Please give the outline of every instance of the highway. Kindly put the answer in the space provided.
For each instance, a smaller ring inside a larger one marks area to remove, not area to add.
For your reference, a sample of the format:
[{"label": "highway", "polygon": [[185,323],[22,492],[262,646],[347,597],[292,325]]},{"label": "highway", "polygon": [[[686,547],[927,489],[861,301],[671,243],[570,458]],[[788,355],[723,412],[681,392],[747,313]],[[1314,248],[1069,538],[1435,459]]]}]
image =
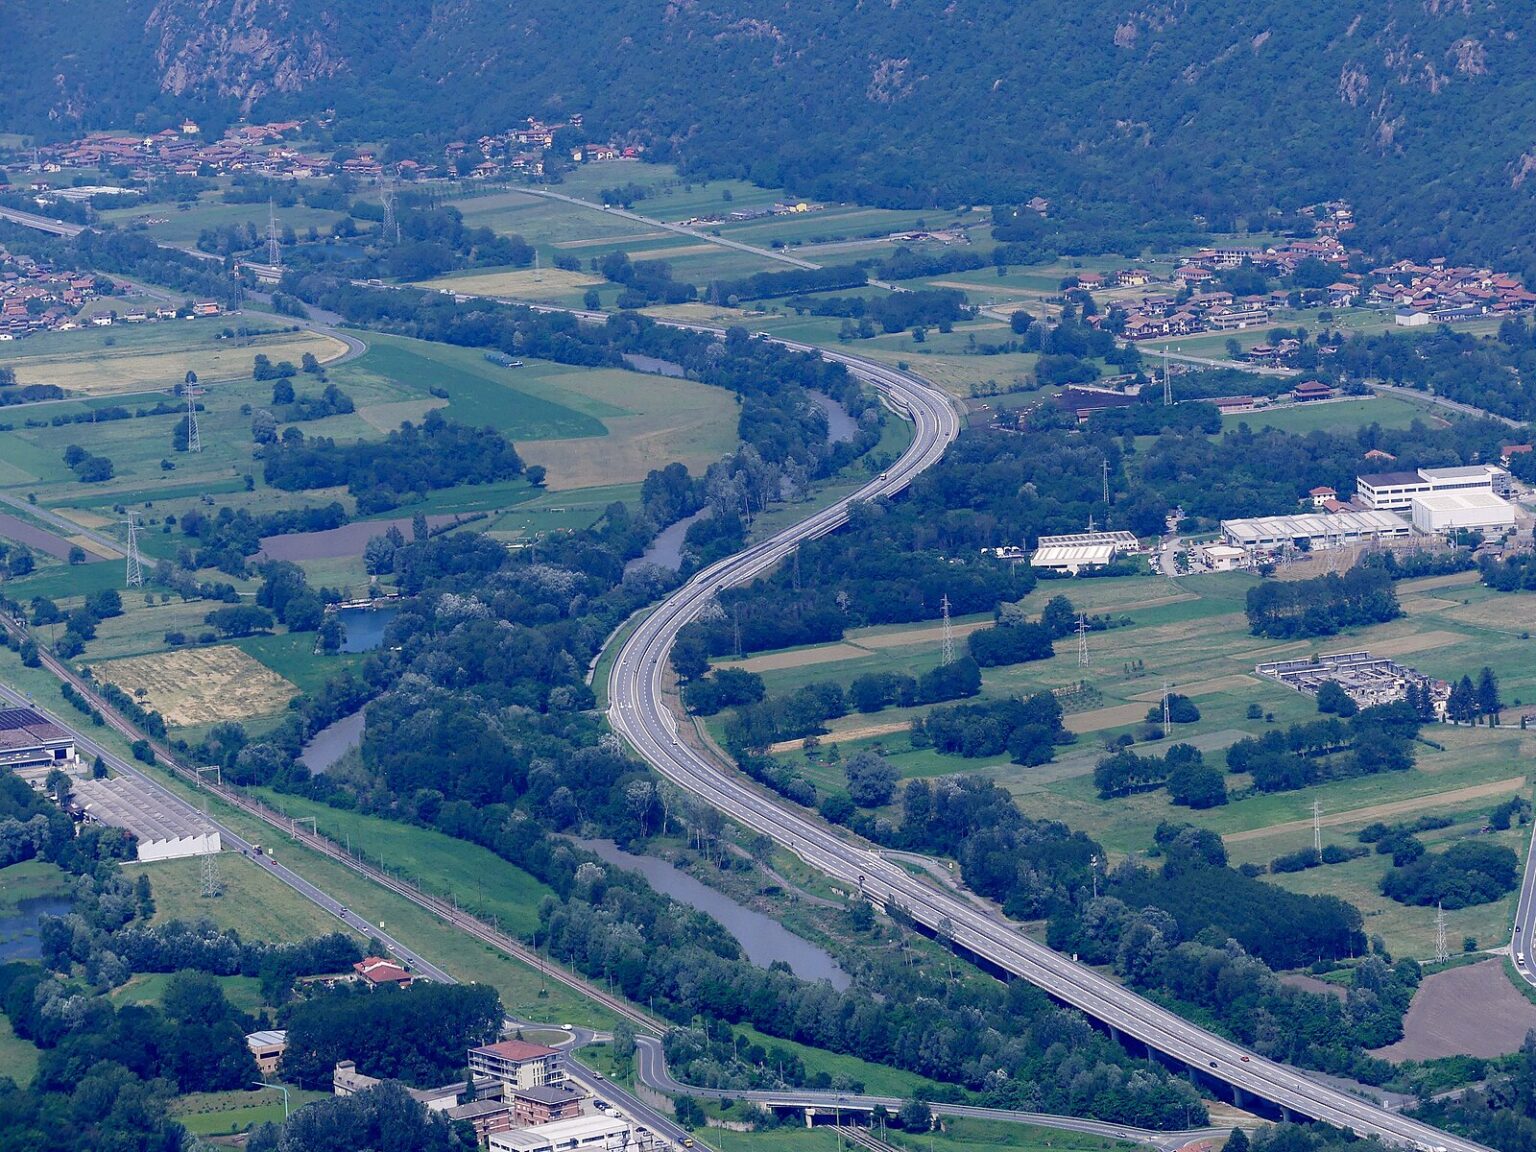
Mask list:
[{"label": "highway", "polygon": [[1234,1088],[1239,1104],[1250,1094],[1292,1112],[1396,1144],[1426,1149],[1468,1152],[1481,1146],[1386,1110],[1370,1102],[1316,1082],[1296,1070],[1247,1051],[1146,1000],[1108,978],[1026,937],[1016,925],[913,877],[862,842],[833,829],[808,812],[746,782],[735,770],[715,762],[681,739],[677,721],[664,702],[664,686],[674,679],[667,658],[678,633],[726,586],[746,583],[784,560],[800,542],[826,534],[843,524],[851,501],[896,493],[939,458],[960,429],[958,417],[947,396],[918,377],[841,352],[823,353],[845,365],[911,415],[917,428],[911,447],[889,471],[854,495],[698,573],[646,618],[620,649],[609,679],[609,723],[662,775],[708,802],[739,823],[769,837],[827,875],[879,905],[895,904],[932,930],[943,929],[958,944],[1136,1040]]},{"label": "highway", "polygon": [[1521,888],[1515,916],[1510,952],[1518,972],[1527,983],[1536,988],[1536,976],[1532,972],[1532,962],[1530,954],[1531,940],[1536,931],[1536,821],[1533,821],[1532,843],[1526,859]]}]

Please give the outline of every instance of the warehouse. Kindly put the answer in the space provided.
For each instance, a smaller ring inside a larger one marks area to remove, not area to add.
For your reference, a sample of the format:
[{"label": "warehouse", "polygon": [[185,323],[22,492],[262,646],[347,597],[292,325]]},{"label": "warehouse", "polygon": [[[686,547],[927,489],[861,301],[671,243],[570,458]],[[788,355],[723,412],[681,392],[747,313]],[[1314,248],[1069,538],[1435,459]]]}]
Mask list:
[{"label": "warehouse", "polygon": [[1309,514],[1228,520],[1221,523],[1223,539],[1230,545],[1251,551],[1280,549],[1288,546],[1305,549],[1323,549],[1348,545],[1370,540],[1408,537],[1413,533],[1409,523],[1393,513],[1381,511],[1362,511],[1327,514]]},{"label": "warehouse", "polygon": [[1462,530],[1475,530],[1497,535],[1515,529],[1517,512],[1512,504],[1487,490],[1444,492],[1416,497],[1412,502],[1412,516],[1415,530],[1427,535],[1443,535]]},{"label": "warehouse", "polygon": [[74,800],[88,820],[130,831],[137,839],[137,860],[145,862],[215,854],[221,850],[220,833],[206,819],[187,805],[154,790],[130,776],[121,776],[110,779],[81,780],[74,787]]},{"label": "warehouse", "polygon": [[611,1116],[585,1116],[577,1118],[492,1134],[487,1138],[490,1152],[569,1152],[588,1148],[614,1151],[642,1152],[652,1146],[651,1134],[644,1127],[634,1126],[622,1118]]},{"label": "warehouse", "polygon": [[1041,536],[1030,560],[1030,566],[1075,574],[1083,568],[1109,565],[1118,555],[1133,554],[1140,549],[1135,535],[1127,531],[1108,532],[1089,532],[1058,536]]},{"label": "warehouse", "polygon": [[9,768],[26,777],[35,772],[44,772],[55,767],[72,767],[77,761],[74,736],[33,709],[23,707],[0,709],[0,767]]}]

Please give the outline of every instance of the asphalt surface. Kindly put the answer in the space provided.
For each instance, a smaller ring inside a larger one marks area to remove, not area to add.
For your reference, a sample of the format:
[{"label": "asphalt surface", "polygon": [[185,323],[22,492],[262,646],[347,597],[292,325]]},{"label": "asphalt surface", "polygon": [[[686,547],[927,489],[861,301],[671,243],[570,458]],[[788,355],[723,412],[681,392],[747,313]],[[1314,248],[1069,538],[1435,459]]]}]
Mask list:
[{"label": "asphalt surface", "polygon": [[1515,917],[1510,949],[1510,953],[1522,978],[1532,987],[1536,987],[1536,975],[1532,971],[1531,941],[1536,932],[1536,821],[1533,821],[1532,844],[1527,856]]},{"label": "asphalt surface", "polygon": [[907,874],[865,846],[714,762],[680,739],[676,719],[663,703],[663,688],[674,679],[666,658],[677,635],[725,586],[745,583],[779,563],[802,541],[832,532],[844,522],[849,502],[897,492],[938,459],[959,431],[959,420],[948,398],[918,377],[842,353],[827,352],[912,415],[917,430],[912,444],[897,465],[855,495],[699,573],[648,616],[619,650],[609,680],[609,723],[661,774],[714,805],[740,823],[772,838],[811,865],[879,905],[897,904],[929,928],[942,929],[960,945],[1135,1039],[1191,1065],[1202,1077],[1223,1082],[1293,1112],[1401,1145],[1466,1152],[1482,1147],[1314,1081],[1287,1066],[1263,1058],[1194,1025],[1090,969],[1024,936],[1016,926]]}]

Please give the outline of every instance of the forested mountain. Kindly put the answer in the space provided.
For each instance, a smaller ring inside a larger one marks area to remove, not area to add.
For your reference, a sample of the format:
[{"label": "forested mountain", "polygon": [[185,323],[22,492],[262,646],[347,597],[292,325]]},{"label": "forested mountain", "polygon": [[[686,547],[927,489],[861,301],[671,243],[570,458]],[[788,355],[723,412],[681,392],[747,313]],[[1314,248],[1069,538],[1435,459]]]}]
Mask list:
[{"label": "forested mountain", "polygon": [[631,138],[697,172],[744,174],[806,194],[904,203],[1017,202],[1041,193],[1058,213],[1091,207],[1095,217],[1182,219],[1199,212],[1214,224],[1340,195],[1355,202],[1366,239],[1389,234],[1405,256],[1468,251],[1494,259],[1536,230],[1527,176],[1536,166],[1536,134],[1526,93],[1536,82],[1536,8],[1480,0],[1072,0],[807,3],[803,0],[613,0],[584,8],[578,22],[562,0],[429,0],[384,7],[361,0],[63,0],[59,4],[0,6],[0,41],[10,48],[0,119],[6,129],[56,131],[88,126],[161,126],[171,115],[193,114],[214,127],[234,116],[309,116],[334,107],[337,140],[415,138],[419,150],[517,124],[530,115],[584,113],[593,136]]}]

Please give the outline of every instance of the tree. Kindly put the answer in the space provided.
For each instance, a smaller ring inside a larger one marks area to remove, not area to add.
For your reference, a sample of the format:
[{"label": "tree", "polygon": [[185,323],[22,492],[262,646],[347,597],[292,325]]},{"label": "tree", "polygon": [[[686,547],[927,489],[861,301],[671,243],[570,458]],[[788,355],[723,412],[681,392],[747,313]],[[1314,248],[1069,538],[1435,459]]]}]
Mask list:
[{"label": "tree", "polygon": [[912,1132],[926,1132],[932,1128],[933,1120],[931,1109],[927,1103],[914,1098],[904,1102],[896,1117],[902,1129]]},{"label": "tree", "polygon": [[295,399],[295,391],[290,378],[279,378],[274,381],[272,392],[272,405],[277,406],[292,404]]},{"label": "tree", "polygon": [[583,307],[588,311],[598,311],[601,307],[601,298],[600,294],[596,288],[588,288],[583,295]]},{"label": "tree", "polygon": [[1457,724],[1471,724],[1475,722],[1477,711],[1477,695],[1469,676],[1463,675],[1450,691],[1446,710],[1448,718]]},{"label": "tree", "polygon": [[1484,666],[1481,670],[1476,692],[1477,700],[1477,709],[1480,714],[1491,718],[1490,723],[1497,723],[1502,706],[1497,679],[1490,666]]},{"label": "tree", "polygon": [[1250,1143],[1246,1132],[1240,1128],[1234,1128],[1223,1148],[1223,1152],[1249,1152]]},{"label": "tree", "polygon": [[1358,706],[1337,681],[1328,680],[1319,688],[1316,699],[1318,712],[1335,714],[1345,718],[1354,716],[1359,710]]},{"label": "tree", "polygon": [[545,466],[536,464],[526,467],[525,476],[531,486],[541,488],[545,485],[547,473]]},{"label": "tree", "polygon": [[885,758],[870,750],[863,750],[850,757],[843,765],[850,797],[857,806],[868,808],[879,807],[889,803],[894,792],[898,777],[897,771]]},{"label": "tree", "polygon": [[1075,631],[1077,624],[1077,613],[1070,600],[1064,595],[1059,594],[1049,599],[1041,613],[1040,622],[1049,632],[1053,639],[1065,637]]},{"label": "tree", "polygon": [[85,563],[87,558],[85,551],[80,545],[73,545],[69,548],[67,559],[69,565],[76,566]]}]

